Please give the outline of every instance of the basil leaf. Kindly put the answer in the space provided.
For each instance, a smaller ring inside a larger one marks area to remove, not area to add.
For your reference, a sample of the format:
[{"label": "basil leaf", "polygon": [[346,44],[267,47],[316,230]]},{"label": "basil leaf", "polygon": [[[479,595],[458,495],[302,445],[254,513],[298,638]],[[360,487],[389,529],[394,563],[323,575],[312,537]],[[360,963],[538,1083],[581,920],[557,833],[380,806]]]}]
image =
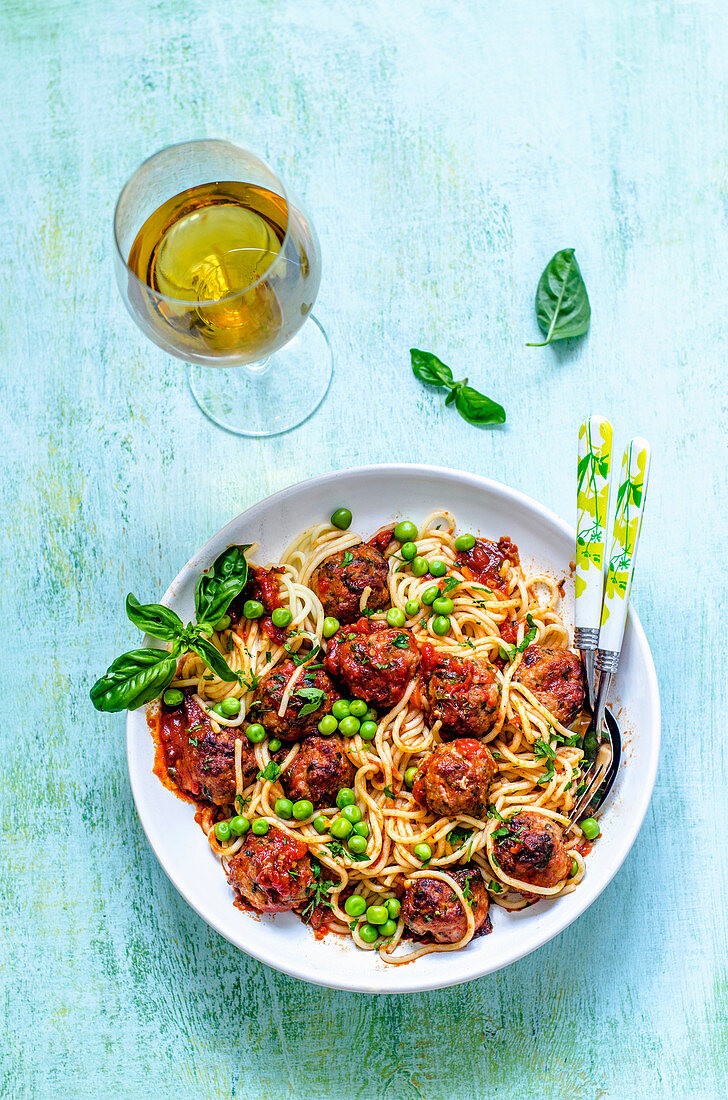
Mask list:
[{"label": "basil leaf", "polygon": [[591,311],[587,290],[572,248],[558,251],[545,267],[538,284],[535,301],[537,321],[546,339],[539,343],[530,343],[526,346],[545,346],[553,341],[583,335],[589,330]]},{"label": "basil leaf", "polygon": [[506,420],[506,413],[502,406],[468,385],[463,385],[457,391],[455,397],[455,405],[461,416],[470,423],[478,425],[483,424],[503,424]]},{"label": "basil leaf", "polygon": [[318,710],[324,701],[325,697],[324,689],[312,687],[304,687],[295,692],[295,697],[310,700],[303,705],[298,713],[300,717],[304,717]]},{"label": "basil leaf", "polygon": [[410,349],[412,369],[415,376],[421,381],[437,387],[448,386],[453,382],[452,371],[437,357],[431,353],[414,349]]},{"label": "basil leaf", "polygon": [[177,640],[184,632],[184,625],[178,615],[170,609],[159,604],[141,605],[133,594],[129,593],[126,599],[126,612],[131,622],[143,632],[155,638],[166,641]]},{"label": "basil leaf", "polygon": [[263,770],[258,772],[257,777],[258,780],[274,782],[277,780],[281,772],[281,767],[275,762],[271,760],[268,762]]},{"label": "basil leaf", "polygon": [[211,569],[199,576],[195,589],[195,603],[197,624],[208,623],[214,625],[227,611],[230,603],[246,586],[248,575],[248,564],[244,554],[251,544],[240,546],[230,546],[215,561]]},{"label": "basil leaf", "polygon": [[189,645],[191,649],[200,656],[208,667],[223,681],[230,682],[238,680],[238,674],[232,671],[222,655],[210,641],[199,635],[190,639]]},{"label": "basil leaf", "polygon": [[502,406],[468,385],[468,378],[457,382],[453,380],[452,371],[433,354],[410,348],[413,372],[418,379],[430,385],[449,388],[449,392],[445,401],[446,406],[453,404],[462,417],[470,423],[477,425],[505,423],[506,413]]},{"label": "basil leaf", "polygon": [[143,648],[125,653],[115,660],[104,675],[91,687],[90,698],[95,708],[100,711],[113,712],[129,709],[136,709],[160,695],[175,676],[177,662],[176,658],[163,650]]}]

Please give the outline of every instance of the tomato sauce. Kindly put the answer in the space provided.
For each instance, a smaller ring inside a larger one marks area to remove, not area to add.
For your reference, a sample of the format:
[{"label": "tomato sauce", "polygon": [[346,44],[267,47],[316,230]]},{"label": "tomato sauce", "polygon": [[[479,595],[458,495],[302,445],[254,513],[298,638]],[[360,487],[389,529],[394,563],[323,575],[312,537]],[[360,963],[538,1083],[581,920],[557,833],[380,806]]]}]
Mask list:
[{"label": "tomato sauce", "polygon": [[458,552],[457,558],[465,578],[479,582],[497,593],[505,590],[505,581],[500,572],[505,561],[509,560],[515,565],[519,565],[518,549],[508,536],[504,536],[496,543],[485,540],[477,539],[471,550]]},{"label": "tomato sauce", "polygon": [[394,538],[394,527],[382,530],[374,536],[368,541],[368,545],[372,546],[377,549],[381,554],[385,551]]}]

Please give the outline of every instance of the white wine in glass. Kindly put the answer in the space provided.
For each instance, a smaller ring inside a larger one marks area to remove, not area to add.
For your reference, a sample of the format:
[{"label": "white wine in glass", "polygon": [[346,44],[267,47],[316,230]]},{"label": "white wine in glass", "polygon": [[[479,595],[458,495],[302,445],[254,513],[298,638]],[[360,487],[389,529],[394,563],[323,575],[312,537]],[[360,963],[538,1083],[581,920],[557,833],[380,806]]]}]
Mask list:
[{"label": "white wine in glass", "polygon": [[[314,228],[271,170],[258,158],[226,142],[201,141],[170,147],[146,161],[122,191],[116,211],[117,276],[124,301],[137,324],[160,347],[199,366],[189,368],[191,389],[201,409],[215,422],[242,435],[270,435],[289,429],[308,417],[325,395],[331,376],[331,353],[323,330],[310,314],[320,283],[320,255]],[[214,366],[227,368],[224,372],[208,370]]]}]

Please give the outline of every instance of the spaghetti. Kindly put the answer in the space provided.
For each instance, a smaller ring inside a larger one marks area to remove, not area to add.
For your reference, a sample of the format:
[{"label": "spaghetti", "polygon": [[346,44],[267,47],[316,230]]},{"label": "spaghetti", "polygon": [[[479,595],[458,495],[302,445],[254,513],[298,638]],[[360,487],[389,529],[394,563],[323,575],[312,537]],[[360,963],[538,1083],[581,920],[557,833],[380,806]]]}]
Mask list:
[{"label": "spaghetti", "polygon": [[[237,625],[222,626],[212,639],[238,677],[236,684],[221,680],[192,652],[180,658],[173,687],[191,692],[216,733],[235,735],[235,796],[229,806],[203,804],[199,817],[212,849],[227,869],[246,843],[246,835],[221,840],[215,826],[233,819],[264,822],[293,842],[301,842],[316,864],[318,914],[329,930],[352,938],[359,949],[378,950],[384,961],[397,965],[432,951],[452,951],[465,946],[477,931],[467,889],[452,874],[466,863],[479,875],[490,902],[507,910],[519,909],[540,899],[573,892],[584,875],[583,837],[577,825],[563,839],[568,871],[554,884],[539,884],[538,876],[519,877],[497,852],[509,822],[541,820],[554,827],[567,827],[578,786],[583,755],[580,738],[550,710],[521,667],[532,645],[548,653],[569,651],[568,631],[558,613],[560,586],[545,574],[523,575],[516,549],[489,563],[491,583],[485,584],[476,559],[456,550],[455,519],[446,510],[427,517],[416,533],[417,560],[437,561],[439,592],[453,603],[446,635],[435,631],[437,617],[422,597],[434,584],[432,575],[417,576],[390,527],[378,532],[369,544],[379,546],[387,563],[388,608],[398,609],[421,654],[443,660],[482,662],[493,669],[498,700],[490,728],[481,738],[496,763],[485,814],[440,816],[417,800],[404,776],[449,739],[433,713],[424,674],[412,677],[398,701],[377,713],[375,734],[367,741],[358,733],[342,738],[344,754],[356,773],[352,785],[366,840],[366,853],[356,856],[327,829],[340,812],[336,804],[320,807],[301,821],[277,815],[275,802],[285,796],[284,780],[303,743],[274,744],[268,738],[254,745],[255,779],[242,766],[259,684],[286,660],[296,665],[283,690],[277,716],[284,717],[294,694],[331,644],[324,636],[325,609],[314,587],[318,568],[333,556],[362,545],[358,535],[322,524],[308,528],[293,541],[277,564],[278,603],[292,614],[287,631],[270,631],[263,620],[241,618]],[[424,879],[446,884],[464,917],[452,942],[438,942],[427,936],[404,954],[397,949],[411,934],[398,903],[407,887]],[[371,942],[365,912],[354,919],[344,905],[353,894],[361,895],[366,909],[392,902],[389,911],[397,914],[396,930]],[[373,588],[362,588],[358,610],[371,631],[386,625],[386,609],[368,610]],[[231,697],[240,700],[237,716],[227,718],[212,707]],[[432,855],[423,861],[423,845]]]}]

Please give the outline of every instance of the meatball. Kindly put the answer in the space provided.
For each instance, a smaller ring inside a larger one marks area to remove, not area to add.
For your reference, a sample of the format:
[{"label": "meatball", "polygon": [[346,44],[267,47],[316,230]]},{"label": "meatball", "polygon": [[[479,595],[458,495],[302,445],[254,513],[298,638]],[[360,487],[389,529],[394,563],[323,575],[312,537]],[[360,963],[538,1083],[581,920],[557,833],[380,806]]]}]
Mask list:
[{"label": "meatball", "polygon": [[504,563],[509,562],[515,566],[519,565],[518,547],[505,535],[498,540],[497,544],[486,540],[476,539],[475,545],[469,551],[462,551],[457,554],[457,560],[466,579],[472,579],[497,592],[506,589]]},{"label": "meatball", "polygon": [[342,738],[313,736],[304,741],[290,766],[281,778],[291,800],[308,799],[317,807],[334,804],[338,791],[343,787],[350,787],[353,782],[355,770],[345,754]]},{"label": "meatball", "polygon": [[246,836],[243,846],[230,860],[228,867],[228,878],[231,885],[256,909],[263,912],[274,913],[302,907],[307,902],[314,877],[306,844],[288,836],[278,829],[272,828],[264,837],[258,837],[250,833]]},{"label": "meatball", "polygon": [[175,708],[163,706],[160,721],[160,731],[168,773],[180,788],[193,796],[221,805],[232,803],[236,792],[235,757],[235,742],[238,737],[242,740],[242,768],[244,785],[251,783],[258,771],[253,748],[237,727],[222,727],[216,733],[205,712],[200,706],[190,689],[184,692],[184,702]]},{"label": "meatball", "polygon": [[[326,672],[320,668],[308,670],[298,679],[289,698],[285,713],[281,717],[278,713],[284,692],[291,677],[298,669],[292,660],[286,660],[275,667],[261,679],[251,709],[251,718],[264,726],[270,736],[285,741],[294,741],[317,732],[318,723],[325,714],[330,713],[333,703],[340,697]],[[308,709],[315,703],[315,709]],[[301,715],[305,707],[306,713]]]},{"label": "meatball", "polygon": [[[430,937],[440,943],[453,943],[463,938],[467,930],[467,919],[459,900],[450,886],[442,880],[426,877],[421,877],[411,881],[405,890],[401,911],[402,920],[415,935]],[[460,868],[447,868],[447,872],[458,883],[471,907],[475,924],[474,935],[491,933],[492,928],[488,914],[490,900],[478,868],[472,865]]]},{"label": "meatball", "polygon": [[525,651],[522,662],[514,676],[514,680],[523,684],[562,726],[570,726],[582,709],[584,698],[583,676],[580,658],[569,650],[544,648],[537,645],[530,645]]},{"label": "meatball", "polygon": [[566,851],[560,826],[544,815],[530,811],[521,811],[494,832],[494,852],[499,865],[506,875],[533,886],[548,888],[554,886],[566,877],[571,867],[571,858]]},{"label": "meatball", "polygon": [[364,621],[357,625],[339,630],[332,640],[325,661],[326,668],[331,674],[340,676],[345,680],[353,695],[375,705],[392,706],[399,702],[417,671],[420,661],[419,647],[412,633],[405,629],[393,629]]},{"label": "meatball", "polygon": [[435,651],[436,666],[429,676],[428,691],[431,724],[438,720],[442,723],[441,736],[445,739],[466,736],[481,737],[491,729],[497,720],[501,696],[501,688],[495,668],[488,661],[444,656],[438,659]]},{"label": "meatball", "polygon": [[497,770],[497,765],[489,749],[477,740],[464,738],[440,745],[430,754],[421,761],[413,787],[413,796],[418,803],[438,815],[451,818],[463,813],[482,818],[486,812],[490,787]]},{"label": "meatball", "polygon": [[389,606],[391,601],[388,586],[388,563],[376,546],[361,542],[352,548],[337,552],[322,562],[312,575],[310,586],[320,599],[326,615],[335,617],[342,623],[353,623],[360,615],[360,598],[365,588],[371,588],[367,601],[367,609],[378,610]]}]

